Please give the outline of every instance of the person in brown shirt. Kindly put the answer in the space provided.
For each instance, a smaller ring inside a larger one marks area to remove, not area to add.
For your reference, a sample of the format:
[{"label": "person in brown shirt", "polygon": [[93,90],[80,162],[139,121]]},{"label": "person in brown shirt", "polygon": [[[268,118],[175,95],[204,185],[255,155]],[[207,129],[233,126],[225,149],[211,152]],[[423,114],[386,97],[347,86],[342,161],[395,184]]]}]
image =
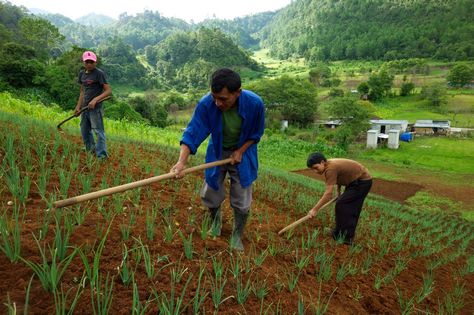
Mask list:
[{"label": "person in brown shirt", "polygon": [[[349,159],[336,158],[327,160],[322,153],[317,152],[310,154],[307,160],[307,166],[313,169],[319,174],[324,176],[326,185],[326,189],[323,195],[315,206],[308,213],[309,217],[314,217],[319,209],[325,204],[331,200],[335,185],[337,188],[337,197],[335,209],[336,225],[331,232],[333,238],[337,240],[341,239],[345,244],[352,245],[357,224],[364,201],[372,186],[372,178],[368,171],[364,166],[357,162]],[[345,186],[344,193],[341,194],[341,186]]]}]

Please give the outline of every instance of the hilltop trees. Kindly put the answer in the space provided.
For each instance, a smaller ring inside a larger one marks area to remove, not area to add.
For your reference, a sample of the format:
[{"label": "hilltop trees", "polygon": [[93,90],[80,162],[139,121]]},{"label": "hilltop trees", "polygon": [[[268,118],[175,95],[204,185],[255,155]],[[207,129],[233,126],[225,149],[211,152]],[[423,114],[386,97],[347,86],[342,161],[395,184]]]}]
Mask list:
[{"label": "hilltop trees", "polygon": [[155,66],[159,80],[163,80],[167,84],[179,89],[194,88],[207,88],[208,82],[208,77],[213,70],[220,67],[248,67],[253,69],[257,69],[257,64],[252,60],[246,52],[241,49],[228,37],[218,29],[213,29],[201,28],[195,32],[179,32],[169,36],[167,39],[152,47],[146,47],[145,52],[148,63]]},{"label": "hilltop trees", "polygon": [[278,12],[275,17],[261,32],[262,44],[271,50],[273,56],[285,59],[291,56],[301,56],[312,62],[316,60],[373,59],[393,60],[414,57],[434,57],[438,59],[463,60],[474,58],[472,18],[473,5],[471,1],[448,0],[444,1],[417,1],[407,0],[391,1],[387,0],[367,1],[342,0],[338,1],[310,0],[297,0]]}]

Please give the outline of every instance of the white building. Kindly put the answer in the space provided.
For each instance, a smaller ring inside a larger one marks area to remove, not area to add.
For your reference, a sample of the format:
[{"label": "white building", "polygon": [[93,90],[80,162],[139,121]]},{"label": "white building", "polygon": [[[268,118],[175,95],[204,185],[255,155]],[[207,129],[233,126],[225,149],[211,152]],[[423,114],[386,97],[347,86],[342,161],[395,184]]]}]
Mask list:
[{"label": "white building", "polygon": [[391,130],[399,130],[401,134],[402,133],[405,132],[408,127],[408,121],[406,120],[370,120],[371,126],[370,130],[377,130],[379,134],[384,134],[388,135],[390,129]]}]

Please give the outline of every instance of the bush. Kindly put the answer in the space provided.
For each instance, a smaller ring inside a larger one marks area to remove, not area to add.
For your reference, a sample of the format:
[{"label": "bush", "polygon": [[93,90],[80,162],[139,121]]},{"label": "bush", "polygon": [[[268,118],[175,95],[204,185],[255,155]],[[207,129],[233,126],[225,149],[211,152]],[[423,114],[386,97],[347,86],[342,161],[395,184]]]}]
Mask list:
[{"label": "bush", "polygon": [[400,89],[400,96],[407,96],[413,93],[415,87],[414,83],[410,82],[403,82]]},{"label": "bush", "polygon": [[329,96],[336,97],[340,97],[344,96],[344,91],[341,89],[335,88],[331,88],[330,93],[329,91]]}]

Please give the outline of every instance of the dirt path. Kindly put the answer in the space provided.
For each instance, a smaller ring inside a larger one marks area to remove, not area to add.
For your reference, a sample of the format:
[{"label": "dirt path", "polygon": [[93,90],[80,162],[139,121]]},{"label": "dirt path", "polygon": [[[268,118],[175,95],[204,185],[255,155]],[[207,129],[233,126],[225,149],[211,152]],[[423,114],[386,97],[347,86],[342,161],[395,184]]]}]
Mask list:
[{"label": "dirt path", "polygon": [[[419,191],[424,191],[432,195],[447,198],[453,201],[462,203],[465,211],[474,211],[474,174],[470,175],[448,175],[425,170],[418,170],[398,168],[378,163],[362,161],[362,163],[375,172],[387,174],[387,177],[402,178],[404,180],[391,180],[375,177],[371,193],[383,196],[388,199],[403,203],[409,198],[413,196]],[[304,169],[293,171],[296,173],[320,180],[323,180],[321,176],[308,169]]]},{"label": "dirt path", "polygon": [[[403,203],[410,197],[415,195],[418,191],[423,189],[423,186],[417,184],[406,182],[391,181],[383,179],[378,178],[374,178],[373,185],[371,192],[375,194],[380,195],[388,199]],[[313,178],[323,181],[323,177],[319,175],[314,171],[309,169],[304,169],[302,170],[298,170],[293,172],[300,174]]]}]

